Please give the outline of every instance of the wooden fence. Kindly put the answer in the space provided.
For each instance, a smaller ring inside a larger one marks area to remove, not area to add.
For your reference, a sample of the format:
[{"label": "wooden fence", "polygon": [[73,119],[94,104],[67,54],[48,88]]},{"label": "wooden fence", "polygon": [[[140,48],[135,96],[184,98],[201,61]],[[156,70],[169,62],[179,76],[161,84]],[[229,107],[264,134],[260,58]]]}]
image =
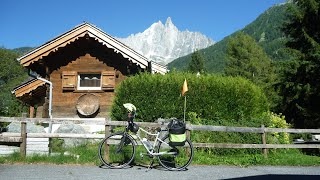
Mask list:
[{"label": "wooden fence", "polygon": [[[27,137],[34,138],[76,138],[97,139],[101,139],[110,134],[111,126],[126,126],[128,122],[124,121],[111,121],[110,119],[100,118],[55,118],[51,119],[45,118],[34,118],[12,117],[0,117],[0,122],[21,122],[21,133],[9,133],[5,132],[0,134],[0,143],[16,143],[20,144],[20,152],[24,157],[26,154],[26,141]],[[273,128],[269,128],[262,126],[260,128],[244,127],[217,126],[201,125],[197,125],[187,124],[187,134],[189,137],[191,132],[196,130],[199,131],[228,132],[253,133],[261,134],[261,144],[242,144],[220,143],[193,143],[194,147],[219,148],[252,148],[261,149],[265,157],[267,157],[267,149],[288,148],[320,148],[320,144],[316,144],[319,142],[314,142],[314,144],[267,144],[266,134],[269,133],[281,132],[288,133],[303,133],[320,134],[320,129],[291,129]],[[26,133],[26,122],[41,123],[68,124],[69,123],[91,125],[105,125],[105,134],[80,134],[58,133]],[[153,123],[139,122],[135,122],[143,127],[151,127],[156,128],[166,126],[166,124]]]}]

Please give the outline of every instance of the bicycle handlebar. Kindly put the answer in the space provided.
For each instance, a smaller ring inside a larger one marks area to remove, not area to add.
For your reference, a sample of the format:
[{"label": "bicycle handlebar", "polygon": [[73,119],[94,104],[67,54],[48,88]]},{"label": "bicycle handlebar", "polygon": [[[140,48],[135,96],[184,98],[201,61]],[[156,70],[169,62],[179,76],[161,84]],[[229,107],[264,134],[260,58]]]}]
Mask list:
[{"label": "bicycle handlebar", "polygon": [[128,121],[129,123],[133,123],[133,119],[135,118],[135,113],[128,113]]}]

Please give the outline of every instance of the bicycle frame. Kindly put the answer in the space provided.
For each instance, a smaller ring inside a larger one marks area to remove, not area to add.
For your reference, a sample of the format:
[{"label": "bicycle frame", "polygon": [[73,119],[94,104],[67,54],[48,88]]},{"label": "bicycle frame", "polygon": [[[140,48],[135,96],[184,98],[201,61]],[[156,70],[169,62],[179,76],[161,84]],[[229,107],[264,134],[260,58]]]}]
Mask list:
[{"label": "bicycle frame", "polygon": [[[161,130],[156,133],[151,133],[144,129],[140,127],[139,127],[138,131],[135,134],[135,135],[140,142],[147,151],[148,153],[148,155],[155,156],[160,156],[166,154],[175,154],[175,152],[157,152],[159,153],[154,152],[155,150],[156,145],[161,142],[162,143],[163,143],[169,147],[171,146],[166,142],[162,140],[161,141],[160,135],[162,131],[168,131],[166,130]],[[149,148],[143,142],[141,136],[139,135],[140,131],[141,131],[147,134],[148,135],[156,137],[153,143],[150,142],[152,146],[152,148],[150,151]],[[131,138],[135,139],[137,138],[133,137]]]},{"label": "bicycle frame", "polygon": [[[154,153],[154,151],[158,141],[163,142],[161,143],[166,143],[164,142],[159,138],[161,130],[159,133],[159,130],[156,134],[152,133],[151,133],[140,127],[139,128],[139,129],[137,133],[136,132],[136,136],[137,136],[139,140],[143,145],[150,155],[154,155],[152,156],[158,155],[158,153]],[[142,139],[139,134],[140,134],[140,130],[141,131],[147,134],[147,135],[154,136],[155,136],[155,139],[152,145],[151,141],[148,141],[151,143],[152,147],[152,148],[150,151],[149,148],[145,145],[147,144],[143,143]]]},{"label": "bicycle frame", "polygon": [[[155,150],[156,145],[161,142],[162,143],[163,143],[169,147],[171,147],[169,144],[163,141],[159,138],[162,131],[168,131],[166,130],[158,130],[157,134],[151,133],[140,127],[139,126],[138,131],[134,132],[132,130],[135,124],[134,122],[135,114],[136,113],[128,113],[128,124],[126,127],[125,133],[127,133],[130,131],[134,133],[140,142],[147,151],[148,153],[148,155],[155,156],[160,156],[166,154],[170,154],[174,155],[176,153],[174,152],[162,152],[156,153],[154,152]],[[153,136],[155,136],[155,140],[152,145],[152,149],[150,151],[149,149],[143,142],[141,137],[139,135],[140,131],[142,131],[147,134]],[[134,139],[136,140],[137,139],[131,136],[133,135],[127,134],[129,135]],[[136,144],[138,144],[137,142]]]}]

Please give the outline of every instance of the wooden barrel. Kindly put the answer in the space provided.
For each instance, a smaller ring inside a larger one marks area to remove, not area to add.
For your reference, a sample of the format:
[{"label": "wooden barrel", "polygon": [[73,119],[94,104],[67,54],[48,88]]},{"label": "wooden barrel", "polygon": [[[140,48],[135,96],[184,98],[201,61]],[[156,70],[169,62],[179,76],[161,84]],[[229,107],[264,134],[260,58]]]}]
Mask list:
[{"label": "wooden barrel", "polygon": [[92,115],[98,111],[100,102],[99,101],[99,97],[93,94],[84,94],[79,97],[77,101],[76,108],[77,110],[81,115],[88,116]]}]

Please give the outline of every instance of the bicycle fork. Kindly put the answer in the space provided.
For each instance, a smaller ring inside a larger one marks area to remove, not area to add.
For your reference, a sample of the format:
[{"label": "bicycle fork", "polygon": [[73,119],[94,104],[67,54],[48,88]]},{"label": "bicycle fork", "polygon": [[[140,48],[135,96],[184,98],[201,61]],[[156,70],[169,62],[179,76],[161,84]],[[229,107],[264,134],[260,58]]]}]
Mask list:
[{"label": "bicycle fork", "polygon": [[121,138],[120,142],[117,147],[116,153],[120,153],[121,152],[124,145],[127,145],[125,144],[127,139],[127,138],[124,134]]}]

